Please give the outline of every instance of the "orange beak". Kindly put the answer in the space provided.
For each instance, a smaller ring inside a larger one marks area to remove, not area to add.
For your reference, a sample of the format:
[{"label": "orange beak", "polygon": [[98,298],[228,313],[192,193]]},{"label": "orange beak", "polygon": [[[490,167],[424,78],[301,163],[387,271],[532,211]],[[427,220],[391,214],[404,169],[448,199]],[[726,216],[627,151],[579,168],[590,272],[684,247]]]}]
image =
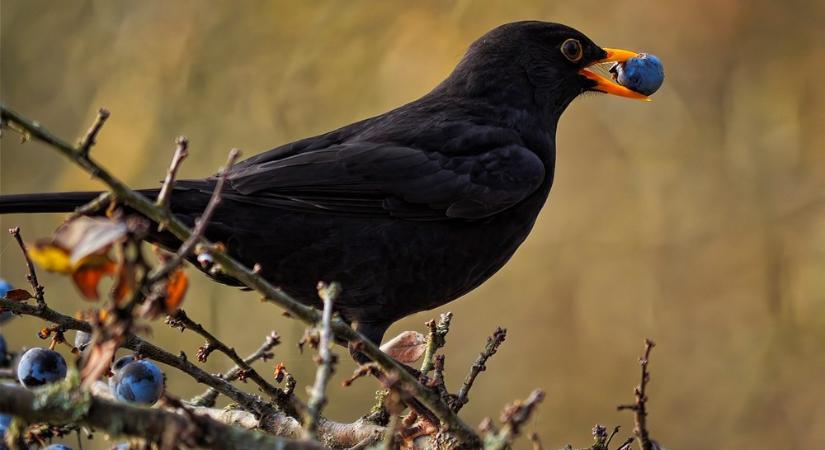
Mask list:
[{"label": "orange beak", "polygon": [[[646,101],[651,101],[649,97],[643,94],[636,92],[621,85],[584,67],[579,73],[583,76],[596,82],[596,86],[591,89],[609,94]],[[590,65],[610,62],[624,62],[631,58],[638,56],[638,53],[626,50],[618,49],[605,48],[603,49],[607,54],[606,58],[596,61]]]}]

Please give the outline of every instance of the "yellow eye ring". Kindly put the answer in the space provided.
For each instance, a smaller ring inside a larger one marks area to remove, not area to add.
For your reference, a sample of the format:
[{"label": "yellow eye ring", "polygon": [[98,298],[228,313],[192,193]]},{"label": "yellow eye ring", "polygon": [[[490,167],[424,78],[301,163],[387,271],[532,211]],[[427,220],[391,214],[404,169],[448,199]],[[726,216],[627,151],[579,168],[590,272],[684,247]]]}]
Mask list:
[{"label": "yellow eye ring", "polygon": [[570,38],[563,42],[560,48],[561,53],[570,61],[575,63],[581,60],[583,55],[583,49],[580,42],[576,39]]}]

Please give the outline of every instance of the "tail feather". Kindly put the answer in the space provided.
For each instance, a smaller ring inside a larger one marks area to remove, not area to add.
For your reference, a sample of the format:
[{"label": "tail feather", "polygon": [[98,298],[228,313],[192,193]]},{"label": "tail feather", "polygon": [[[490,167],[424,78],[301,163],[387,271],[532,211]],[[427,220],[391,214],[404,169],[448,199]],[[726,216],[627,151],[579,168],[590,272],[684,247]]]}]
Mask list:
[{"label": "tail feather", "polygon": [[0,195],[0,214],[27,213],[61,213],[72,212],[77,208],[91,201],[98,196],[101,192],[88,191],[83,192],[67,192],[45,193],[26,194],[6,195]]}]

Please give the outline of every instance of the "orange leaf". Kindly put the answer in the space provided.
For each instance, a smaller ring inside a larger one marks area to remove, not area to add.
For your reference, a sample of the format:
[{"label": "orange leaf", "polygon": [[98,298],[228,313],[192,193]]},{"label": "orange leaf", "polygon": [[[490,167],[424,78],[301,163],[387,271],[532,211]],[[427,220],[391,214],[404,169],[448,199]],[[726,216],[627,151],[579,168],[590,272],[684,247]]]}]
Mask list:
[{"label": "orange leaf", "polygon": [[75,284],[85,298],[94,301],[99,300],[98,285],[102,277],[114,273],[116,268],[114,263],[110,262],[108,264],[100,265],[88,265],[80,267],[72,274],[72,278]]},{"label": "orange leaf", "polygon": [[165,304],[166,312],[170,314],[177,310],[182,302],[188,287],[188,279],[182,269],[178,269],[170,275],[166,287],[166,293]]},{"label": "orange leaf", "polygon": [[136,286],[135,271],[134,265],[126,262],[124,262],[119,266],[117,281],[112,291],[112,298],[119,304],[133,292]]}]

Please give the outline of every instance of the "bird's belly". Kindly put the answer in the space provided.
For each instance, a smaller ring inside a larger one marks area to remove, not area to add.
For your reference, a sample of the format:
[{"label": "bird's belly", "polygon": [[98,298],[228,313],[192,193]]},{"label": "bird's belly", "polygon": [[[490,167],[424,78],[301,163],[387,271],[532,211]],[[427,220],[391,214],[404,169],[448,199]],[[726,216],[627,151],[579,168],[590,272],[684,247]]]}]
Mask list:
[{"label": "bird's belly", "polygon": [[272,222],[267,233],[258,236],[240,235],[242,230],[233,230],[238,239],[229,239],[228,248],[248,264],[261,263],[265,277],[302,301],[313,306],[319,306],[315,288],[318,281],[338,281],[344,288],[336,306],[348,319],[362,321],[391,322],[414,312],[430,309],[444,304],[477,287],[504,265],[529,233],[533,221],[513,220],[495,218],[481,222],[442,221],[438,222],[417,222],[388,219],[351,219],[329,222],[321,216],[306,215]]}]

